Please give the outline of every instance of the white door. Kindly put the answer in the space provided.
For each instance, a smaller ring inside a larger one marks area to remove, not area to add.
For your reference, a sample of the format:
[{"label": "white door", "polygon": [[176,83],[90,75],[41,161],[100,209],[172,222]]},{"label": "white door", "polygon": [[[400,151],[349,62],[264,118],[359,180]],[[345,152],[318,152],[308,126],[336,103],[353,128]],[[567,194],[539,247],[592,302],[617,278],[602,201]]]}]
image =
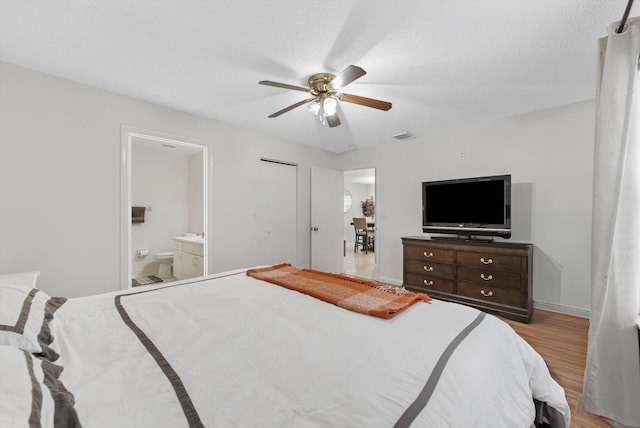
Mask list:
[{"label": "white door", "polygon": [[261,251],[260,264],[290,263],[295,266],[297,262],[297,166],[269,161],[260,161],[261,173],[261,198],[260,247]]},{"label": "white door", "polygon": [[311,269],[335,273],[342,273],[343,269],[343,204],[344,176],[342,171],[312,167],[311,173]]}]

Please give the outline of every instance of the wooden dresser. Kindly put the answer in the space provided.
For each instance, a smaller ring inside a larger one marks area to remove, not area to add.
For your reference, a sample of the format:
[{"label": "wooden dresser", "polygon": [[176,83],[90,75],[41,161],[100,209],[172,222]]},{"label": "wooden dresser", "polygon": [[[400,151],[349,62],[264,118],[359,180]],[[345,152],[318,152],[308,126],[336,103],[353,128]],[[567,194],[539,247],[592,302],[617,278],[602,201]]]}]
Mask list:
[{"label": "wooden dresser", "polygon": [[532,292],[532,245],[523,243],[489,242],[480,242],[456,240],[435,240],[419,237],[403,237],[403,284],[408,290],[426,293],[435,298],[465,304],[489,312],[497,313],[507,318],[529,323],[533,309]]}]

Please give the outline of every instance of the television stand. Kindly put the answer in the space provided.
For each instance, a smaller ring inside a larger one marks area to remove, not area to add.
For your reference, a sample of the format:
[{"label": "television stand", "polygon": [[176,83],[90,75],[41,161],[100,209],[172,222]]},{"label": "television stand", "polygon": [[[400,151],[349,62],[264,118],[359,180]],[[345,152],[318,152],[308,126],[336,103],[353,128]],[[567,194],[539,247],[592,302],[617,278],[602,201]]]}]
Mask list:
[{"label": "television stand", "polygon": [[457,237],[447,236],[432,236],[431,239],[440,241],[467,242],[478,242],[489,243],[494,242],[494,238],[482,237],[474,235],[457,235]]},{"label": "television stand", "polygon": [[487,312],[497,313],[507,318],[529,323],[533,309],[532,288],[532,277],[533,245],[524,243],[498,242],[484,242],[473,239],[468,241],[453,238],[448,240],[420,237],[403,237],[403,285],[407,290],[426,293],[433,298],[468,305]]}]

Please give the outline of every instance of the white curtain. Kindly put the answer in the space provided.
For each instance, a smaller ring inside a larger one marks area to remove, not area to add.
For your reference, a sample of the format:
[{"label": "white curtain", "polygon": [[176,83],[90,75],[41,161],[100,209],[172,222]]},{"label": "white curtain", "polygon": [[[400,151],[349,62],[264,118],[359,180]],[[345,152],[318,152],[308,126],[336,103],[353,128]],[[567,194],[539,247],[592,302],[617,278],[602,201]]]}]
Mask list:
[{"label": "white curtain", "polygon": [[627,29],[619,35],[615,31],[619,23],[610,24],[607,38],[600,40],[599,86],[597,93],[592,240],[592,288],[589,339],[582,402],[586,410],[628,427],[640,427],[640,355],[637,323],[640,309],[640,89],[638,72],[640,49],[640,18],[629,19]]}]

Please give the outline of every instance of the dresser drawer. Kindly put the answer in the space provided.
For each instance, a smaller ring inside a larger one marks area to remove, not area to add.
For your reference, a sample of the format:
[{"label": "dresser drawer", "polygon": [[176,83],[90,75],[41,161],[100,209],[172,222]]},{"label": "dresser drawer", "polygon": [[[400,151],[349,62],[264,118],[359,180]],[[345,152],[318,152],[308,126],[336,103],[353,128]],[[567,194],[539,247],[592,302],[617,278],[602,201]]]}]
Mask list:
[{"label": "dresser drawer", "polygon": [[523,306],[523,296],[520,291],[494,287],[484,285],[475,283],[470,283],[462,281],[457,281],[457,294],[460,295],[469,297],[491,303],[495,303],[514,306]]},{"label": "dresser drawer", "polygon": [[405,258],[415,260],[425,260],[444,263],[455,263],[455,251],[453,250],[443,249],[435,247],[406,245],[404,250],[405,252]]},{"label": "dresser drawer", "polygon": [[522,275],[514,272],[500,271],[493,268],[479,268],[464,266],[458,266],[458,274],[457,278],[459,281],[463,281],[475,283],[481,286],[486,286],[506,288],[521,289]]},{"label": "dresser drawer", "polygon": [[435,290],[448,293],[455,293],[455,280],[411,273],[405,273],[406,280],[405,285],[418,289],[427,293],[431,290]]},{"label": "dresser drawer", "polygon": [[413,291],[425,292],[433,297],[449,301],[458,302],[491,312],[496,312],[507,318],[529,323],[533,309],[532,280],[533,245],[525,243],[468,241],[449,239],[433,240],[420,236],[402,237],[403,249],[403,271],[404,285]]},{"label": "dresser drawer", "polygon": [[480,267],[485,266],[494,270],[505,270],[515,272],[521,272],[522,268],[522,259],[518,256],[477,252],[458,251],[457,264],[462,265],[476,266]]},{"label": "dresser drawer", "polygon": [[429,261],[406,260],[405,263],[405,268],[407,272],[437,277],[455,279],[455,265],[448,264],[436,263]]}]

